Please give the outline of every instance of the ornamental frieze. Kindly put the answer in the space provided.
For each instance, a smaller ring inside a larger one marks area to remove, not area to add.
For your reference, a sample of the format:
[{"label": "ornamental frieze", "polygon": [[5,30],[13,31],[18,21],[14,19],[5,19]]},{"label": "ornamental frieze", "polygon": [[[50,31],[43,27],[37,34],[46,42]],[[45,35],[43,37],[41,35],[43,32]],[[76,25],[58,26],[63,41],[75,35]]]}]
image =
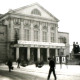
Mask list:
[{"label": "ornamental frieze", "polygon": [[44,30],[48,30],[48,24],[46,23],[42,23],[42,29]]},{"label": "ornamental frieze", "polygon": [[40,22],[38,21],[33,21],[33,26],[38,25],[36,26],[40,26]]},{"label": "ornamental frieze", "polygon": [[24,26],[28,26],[28,28],[31,24],[31,21],[29,20],[24,20],[23,23]]},{"label": "ornamental frieze", "polygon": [[45,22],[41,22],[43,23],[40,25],[44,26],[48,26],[49,25]]},{"label": "ornamental frieze", "polygon": [[21,19],[19,18],[14,18],[13,21],[14,25],[21,25]]}]

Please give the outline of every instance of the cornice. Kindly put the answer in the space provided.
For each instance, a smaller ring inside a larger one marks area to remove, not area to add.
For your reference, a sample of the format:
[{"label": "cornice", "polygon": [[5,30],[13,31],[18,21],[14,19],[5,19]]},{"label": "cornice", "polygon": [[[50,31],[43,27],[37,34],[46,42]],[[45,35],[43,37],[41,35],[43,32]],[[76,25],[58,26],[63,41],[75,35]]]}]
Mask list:
[{"label": "cornice", "polygon": [[15,17],[19,18],[32,20],[45,22],[54,23],[59,23],[57,21],[53,21],[53,20],[47,18],[43,18],[41,17],[28,15],[20,14],[21,13],[15,14],[11,13],[10,17],[11,15],[11,17]]},{"label": "cornice", "polygon": [[58,33],[70,34],[67,32],[62,32],[58,31]]}]

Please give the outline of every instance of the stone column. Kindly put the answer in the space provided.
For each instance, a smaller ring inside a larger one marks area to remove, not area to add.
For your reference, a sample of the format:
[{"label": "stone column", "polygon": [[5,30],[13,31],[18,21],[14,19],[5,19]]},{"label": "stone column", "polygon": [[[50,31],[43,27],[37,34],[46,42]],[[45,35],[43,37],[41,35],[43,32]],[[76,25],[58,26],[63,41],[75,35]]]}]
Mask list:
[{"label": "stone column", "polygon": [[47,62],[49,57],[50,57],[49,48],[47,48]]},{"label": "stone column", "polygon": [[37,53],[38,53],[37,56],[37,60],[40,61],[40,48],[38,48]]},{"label": "stone column", "polygon": [[40,38],[40,42],[42,42],[42,26],[40,21],[40,36],[39,40]]},{"label": "stone column", "polygon": [[16,47],[16,61],[19,57],[19,47]]},{"label": "stone column", "polygon": [[28,47],[27,50],[27,58],[29,62],[30,59],[30,47]]},{"label": "stone column", "polygon": [[57,44],[58,40],[58,24],[56,24],[55,29],[55,41]]},{"label": "stone column", "polygon": [[52,41],[49,39],[51,39],[50,34],[50,24],[48,22],[48,34],[47,38],[48,42]]},{"label": "stone column", "polygon": [[20,39],[23,40],[24,40],[24,32],[23,28],[24,24],[23,26],[23,20],[21,20],[21,24],[20,35]]},{"label": "stone column", "polygon": [[11,33],[9,33],[11,38],[11,41],[14,41],[14,29],[13,24],[14,26],[13,22],[13,18],[11,18],[10,23],[11,31],[10,29]]},{"label": "stone column", "polygon": [[33,27],[33,21],[31,21],[31,30],[30,34],[31,32],[30,36],[31,35],[30,39],[32,40],[30,41],[34,41],[34,34],[33,30],[34,32]]},{"label": "stone column", "polygon": [[55,52],[55,56],[58,56],[58,49],[56,47]]}]

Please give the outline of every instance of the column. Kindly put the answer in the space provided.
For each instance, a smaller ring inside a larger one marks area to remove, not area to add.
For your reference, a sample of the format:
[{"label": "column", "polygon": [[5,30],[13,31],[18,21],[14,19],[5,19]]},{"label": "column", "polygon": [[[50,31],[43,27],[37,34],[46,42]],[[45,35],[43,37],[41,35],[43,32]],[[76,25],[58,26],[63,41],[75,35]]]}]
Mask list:
[{"label": "column", "polygon": [[40,48],[38,48],[37,53],[38,53],[37,56],[37,60],[40,61]]},{"label": "column", "polygon": [[48,22],[48,32],[47,39],[49,43],[50,41],[50,24]]},{"label": "column", "polygon": [[50,57],[49,48],[47,48],[47,62],[49,57]]},{"label": "column", "polygon": [[27,58],[29,62],[30,59],[30,47],[28,47],[27,50]]},{"label": "column", "polygon": [[13,18],[12,17],[10,23],[11,31],[10,29],[11,33],[9,33],[11,38],[11,41],[15,40],[14,39],[14,29],[13,24],[14,26],[13,22]]},{"label": "column", "polygon": [[19,57],[19,47],[16,47],[16,61]]},{"label": "column", "polygon": [[42,41],[42,26],[40,21],[40,38],[39,39],[41,43]]},{"label": "column", "polygon": [[23,20],[21,20],[21,26],[20,35],[20,39],[23,40],[24,40],[24,33],[23,28],[24,24],[23,26]]},{"label": "column", "polygon": [[56,24],[55,29],[55,41],[57,44],[58,40],[58,24]]},{"label": "column", "polygon": [[58,56],[58,49],[56,47],[55,52],[55,56]]},{"label": "column", "polygon": [[34,37],[33,28],[33,21],[31,21],[31,38],[30,36],[31,41],[34,41]]}]

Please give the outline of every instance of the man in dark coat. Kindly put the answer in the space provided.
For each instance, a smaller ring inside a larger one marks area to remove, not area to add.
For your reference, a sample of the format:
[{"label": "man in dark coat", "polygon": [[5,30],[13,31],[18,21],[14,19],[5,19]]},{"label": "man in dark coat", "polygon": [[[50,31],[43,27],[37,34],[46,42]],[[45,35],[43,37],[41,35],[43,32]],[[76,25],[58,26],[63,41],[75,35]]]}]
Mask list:
[{"label": "man in dark coat", "polygon": [[48,58],[49,62],[49,66],[50,66],[49,72],[47,80],[51,79],[50,78],[51,73],[52,71],[55,79],[56,80],[55,67],[55,63],[54,59],[50,58]]},{"label": "man in dark coat", "polygon": [[9,70],[10,73],[12,68],[13,68],[12,65],[12,61],[9,59],[7,63]]}]

